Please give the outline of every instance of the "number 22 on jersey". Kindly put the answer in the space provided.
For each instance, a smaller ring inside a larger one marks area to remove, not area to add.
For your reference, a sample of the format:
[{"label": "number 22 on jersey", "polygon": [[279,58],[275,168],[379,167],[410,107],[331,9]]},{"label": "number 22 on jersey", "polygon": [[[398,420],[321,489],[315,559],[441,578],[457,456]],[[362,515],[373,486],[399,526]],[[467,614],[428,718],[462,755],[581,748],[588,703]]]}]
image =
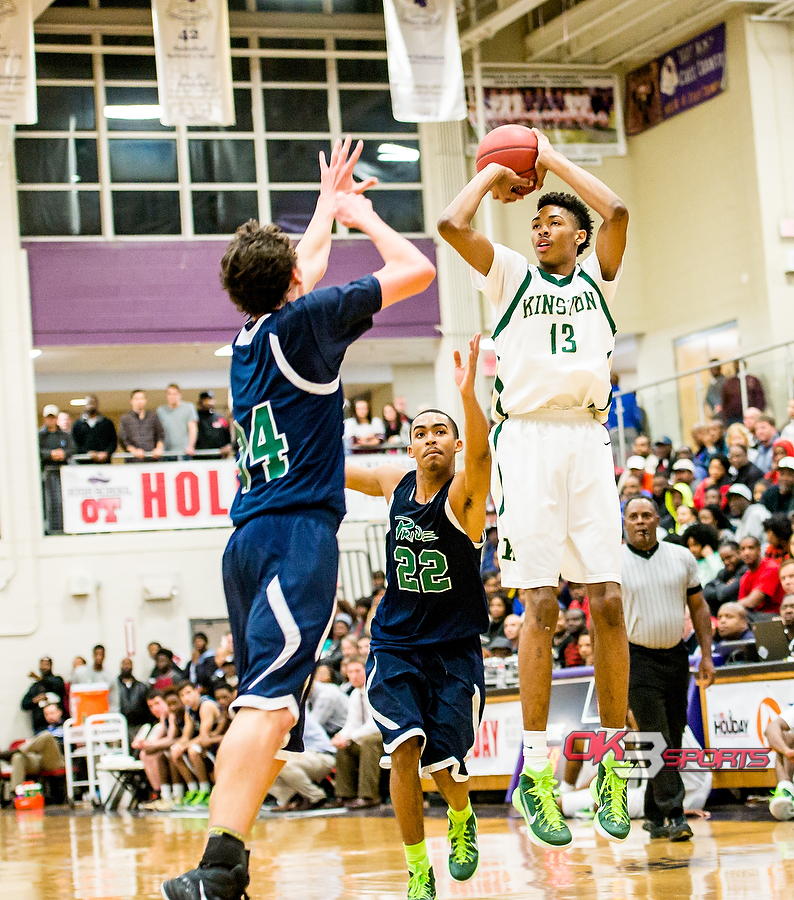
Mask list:
[{"label": "number 22 on jersey", "polygon": [[251,478],[250,469],[258,465],[262,466],[266,482],[283,477],[289,471],[288,444],[285,434],[279,433],[269,400],[254,407],[252,411],[250,432],[247,436],[238,422],[234,423],[240,447],[238,455],[238,470],[243,493],[247,492],[251,486]]}]

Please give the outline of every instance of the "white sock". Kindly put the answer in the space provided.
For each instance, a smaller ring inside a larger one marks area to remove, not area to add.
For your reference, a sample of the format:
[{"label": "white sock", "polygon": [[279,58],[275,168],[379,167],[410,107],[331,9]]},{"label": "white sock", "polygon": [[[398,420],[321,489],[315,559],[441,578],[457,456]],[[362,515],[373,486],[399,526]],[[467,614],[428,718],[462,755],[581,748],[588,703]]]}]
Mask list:
[{"label": "white sock", "polygon": [[185,787],[182,783],[173,785],[173,800],[180,800],[184,798],[185,792]]},{"label": "white sock", "polygon": [[162,784],[160,791],[160,796],[162,800],[168,801],[172,801],[172,786],[169,784]]},{"label": "white sock", "polygon": [[211,789],[209,781],[203,781],[199,783],[199,790],[205,793],[209,793]]},{"label": "white sock", "polygon": [[194,781],[190,781],[186,783],[188,792],[197,792],[199,788],[198,782]]},{"label": "white sock", "polygon": [[540,771],[546,767],[548,761],[547,746],[547,736],[546,731],[531,731],[523,730],[523,751],[524,765],[525,769],[531,769],[534,771]]}]

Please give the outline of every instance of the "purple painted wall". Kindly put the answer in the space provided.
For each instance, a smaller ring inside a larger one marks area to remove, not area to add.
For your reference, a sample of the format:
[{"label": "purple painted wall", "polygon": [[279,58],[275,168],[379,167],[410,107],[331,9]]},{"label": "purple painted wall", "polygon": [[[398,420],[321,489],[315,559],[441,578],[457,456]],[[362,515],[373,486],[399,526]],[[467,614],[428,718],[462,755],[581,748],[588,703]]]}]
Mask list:
[{"label": "purple painted wall", "polygon": [[[223,344],[231,340],[244,321],[219,285],[219,262],[227,243],[214,241],[134,242],[23,242],[28,253],[34,345],[38,347],[78,345],[139,344],[207,342]],[[426,291],[378,314],[368,338],[438,337],[440,318],[437,281]],[[364,240],[334,240],[324,284],[345,283],[380,268],[383,261],[372,243]],[[413,241],[435,263],[435,243],[430,238]]]}]

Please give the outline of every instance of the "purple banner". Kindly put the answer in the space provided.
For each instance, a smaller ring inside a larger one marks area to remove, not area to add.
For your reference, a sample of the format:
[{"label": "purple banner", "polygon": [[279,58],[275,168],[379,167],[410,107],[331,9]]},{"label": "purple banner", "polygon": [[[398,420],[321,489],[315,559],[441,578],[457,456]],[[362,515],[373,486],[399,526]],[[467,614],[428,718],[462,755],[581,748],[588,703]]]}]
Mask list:
[{"label": "purple banner", "polygon": [[626,76],[626,134],[635,136],[655,125],[708,100],[722,92],[725,86],[725,24],[722,23],[659,57]]}]

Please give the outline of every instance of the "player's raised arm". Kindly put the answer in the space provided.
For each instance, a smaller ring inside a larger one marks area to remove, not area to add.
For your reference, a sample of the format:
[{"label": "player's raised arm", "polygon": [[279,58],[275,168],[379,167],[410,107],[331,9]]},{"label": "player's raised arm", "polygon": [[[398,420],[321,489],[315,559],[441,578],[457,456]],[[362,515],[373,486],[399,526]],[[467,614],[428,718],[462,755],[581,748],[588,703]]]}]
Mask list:
[{"label": "player's raised arm", "polygon": [[492,244],[486,236],[471,227],[472,220],[485,196],[491,191],[494,198],[506,203],[522,199],[523,195],[512,190],[517,187],[531,188],[531,182],[520,177],[510,169],[492,162],[478,173],[443,212],[437,224],[440,236],[454,248],[465,261],[483,275],[487,275],[492,264],[494,253]]},{"label": "player's raised arm", "polygon": [[382,221],[373,208],[371,202],[360,194],[346,193],[337,195],[335,207],[336,218],[342,224],[362,231],[370,237],[384,261],[384,266],[373,274],[381,285],[382,309],[423,291],[430,285],[435,275],[435,267],[413,244]]},{"label": "player's raised arm", "polygon": [[394,466],[385,465],[374,468],[369,468],[346,462],[345,467],[345,487],[370,496],[382,496],[389,500],[395,488],[407,471]]},{"label": "player's raised arm", "polygon": [[344,142],[337,140],[332,150],[330,162],[326,163],[325,153],[321,151],[319,155],[320,171],[320,192],[315,210],[307,229],[296,248],[296,254],[304,292],[310,292],[325,273],[331,246],[331,233],[334,216],[334,205],[337,194],[341,192],[360,193],[377,183],[377,178],[369,178],[359,183],[354,182],[352,173],[363,148],[363,141],[359,141],[351,153],[351,138],[348,134]]},{"label": "player's raised arm", "polygon": [[477,541],[481,538],[485,523],[485,503],[490,487],[491,457],[488,439],[488,423],[475,394],[474,386],[481,334],[476,334],[470,343],[468,358],[464,365],[459,352],[455,350],[455,379],[461,394],[464,411],[464,469],[455,476],[449,492],[449,499],[454,513],[472,540]]},{"label": "player's raised arm", "polygon": [[537,130],[533,129],[538,139],[538,155],[536,166],[538,191],[542,186],[546,171],[552,172],[564,181],[586,203],[603,219],[597,235],[595,249],[604,279],[610,282],[617,275],[625,249],[629,215],[625,203],[606,185],[593,175],[569,160],[552,147],[547,137]]}]

